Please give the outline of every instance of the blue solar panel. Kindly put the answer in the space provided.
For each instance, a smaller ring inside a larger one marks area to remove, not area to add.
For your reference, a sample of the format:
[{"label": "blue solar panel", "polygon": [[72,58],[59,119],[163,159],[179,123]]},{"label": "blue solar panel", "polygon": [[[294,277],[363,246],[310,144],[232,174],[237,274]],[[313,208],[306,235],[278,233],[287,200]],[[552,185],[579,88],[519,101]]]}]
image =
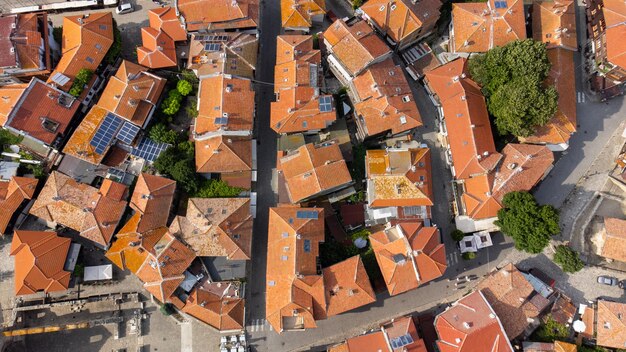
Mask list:
[{"label": "blue solar panel", "polygon": [[323,96],[319,98],[319,110],[322,112],[328,112],[332,111],[332,100],[330,96]]},{"label": "blue solar panel", "polygon": [[126,144],[130,145],[136,137],[139,132],[140,128],[137,126],[127,121],[124,123],[122,127],[117,134],[116,137],[118,140]]},{"label": "blue solar panel", "polygon": [[296,216],[297,218],[302,219],[313,219],[317,220],[318,218],[318,212],[316,211],[297,211]]},{"label": "blue solar panel", "polygon": [[161,153],[165,150],[170,146],[169,144],[156,142],[148,138],[143,138],[137,147],[132,149],[131,154],[137,157],[142,158],[151,162],[155,161]]},{"label": "blue solar panel", "polygon": [[505,1],[494,1],[495,7],[496,9],[501,8],[507,8],[507,2]]},{"label": "blue solar panel", "polygon": [[122,124],[122,120],[114,115],[112,114],[107,114],[95,134],[90,143],[90,145],[95,148],[95,152],[102,155],[104,153],[111,143],[118,130]]},{"label": "blue solar panel", "polygon": [[215,124],[220,125],[227,125],[228,123],[228,117],[218,117],[216,118],[215,119]]}]

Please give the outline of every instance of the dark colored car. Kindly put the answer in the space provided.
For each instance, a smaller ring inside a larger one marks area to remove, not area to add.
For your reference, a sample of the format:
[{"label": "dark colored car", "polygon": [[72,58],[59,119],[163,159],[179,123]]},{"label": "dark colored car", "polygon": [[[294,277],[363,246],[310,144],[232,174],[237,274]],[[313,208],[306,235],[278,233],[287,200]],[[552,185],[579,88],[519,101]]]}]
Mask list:
[{"label": "dark colored car", "polygon": [[546,274],[540,270],[536,268],[530,268],[529,273],[537,278],[543,282],[547,285],[553,288],[555,284],[555,280],[550,277]]}]

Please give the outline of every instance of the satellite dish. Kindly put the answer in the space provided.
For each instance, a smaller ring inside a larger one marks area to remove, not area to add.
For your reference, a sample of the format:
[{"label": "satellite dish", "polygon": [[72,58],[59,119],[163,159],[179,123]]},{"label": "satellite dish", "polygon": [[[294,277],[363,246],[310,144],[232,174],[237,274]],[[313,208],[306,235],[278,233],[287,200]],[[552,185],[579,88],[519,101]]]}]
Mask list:
[{"label": "satellite dish", "polygon": [[586,329],[586,325],[583,321],[579,320],[576,320],[573,324],[573,328],[575,332],[581,333],[585,331]]},{"label": "satellite dish", "polygon": [[366,247],[367,245],[367,240],[361,237],[360,237],[355,240],[354,239],[354,244],[357,248],[362,249]]}]

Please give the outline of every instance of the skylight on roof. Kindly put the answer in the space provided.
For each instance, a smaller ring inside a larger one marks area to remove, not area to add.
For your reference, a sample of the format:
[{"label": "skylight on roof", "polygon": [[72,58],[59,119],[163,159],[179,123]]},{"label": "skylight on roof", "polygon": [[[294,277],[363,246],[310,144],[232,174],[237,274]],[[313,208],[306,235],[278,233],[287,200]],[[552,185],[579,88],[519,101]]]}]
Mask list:
[{"label": "skylight on roof", "polygon": [[399,337],[391,339],[390,340],[391,345],[393,349],[397,349],[412,344],[414,341],[410,334],[406,334]]},{"label": "skylight on roof", "polygon": [[332,98],[329,96],[323,96],[319,97],[319,108],[320,112],[328,112],[332,111]]},{"label": "skylight on roof", "polygon": [[507,3],[508,2],[504,1],[499,0],[501,1],[496,1],[494,2],[496,10],[497,9],[502,8],[502,9],[507,8]]},{"label": "skylight on roof", "polygon": [[299,219],[313,219],[317,220],[318,218],[318,212],[316,211],[297,211],[296,213],[296,217]]}]

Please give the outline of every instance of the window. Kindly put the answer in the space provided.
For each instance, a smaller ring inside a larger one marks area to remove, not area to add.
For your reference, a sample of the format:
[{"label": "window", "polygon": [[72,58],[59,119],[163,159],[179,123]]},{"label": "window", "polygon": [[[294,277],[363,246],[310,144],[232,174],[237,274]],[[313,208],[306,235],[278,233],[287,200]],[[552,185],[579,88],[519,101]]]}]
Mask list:
[{"label": "window", "polygon": [[96,49],[101,50],[102,48],[101,44],[97,43],[95,45]]},{"label": "window", "polygon": [[308,126],[308,122],[307,121],[303,121],[302,123],[302,127],[305,128],[309,127]]},{"label": "window", "polygon": [[240,234],[234,234],[233,237],[235,239],[240,239]]},{"label": "window", "polygon": [[304,250],[305,253],[310,253],[311,251],[311,241],[307,239],[306,238],[303,242]]},{"label": "window", "polygon": [[275,281],[274,280],[270,280],[268,283],[269,286],[275,286]]},{"label": "window", "polygon": [[424,167],[424,162],[418,162],[418,167]]},{"label": "window", "polygon": [[403,207],[403,212],[405,216],[414,216],[419,215],[421,209],[419,208],[421,207],[413,206],[411,207]]},{"label": "window", "polygon": [[107,25],[100,24],[99,27],[100,30],[107,30],[108,26],[107,28]]},{"label": "window", "polygon": [[94,63],[94,59],[88,56],[87,58],[86,56],[86,61],[90,63]]},{"label": "window", "polygon": [[421,182],[425,181],[425,176],[421,175],[419,178],[419,179]]},{"label": "window", "polygon": [[281,255],[281,261],[287,261],[288,259],[288,257],[283,255],[282,257]]},{"label": "window", "polygon": [[403,102],[407,103],[411,101],[410,96],[407,95],[403,97],[402,100]]}]

